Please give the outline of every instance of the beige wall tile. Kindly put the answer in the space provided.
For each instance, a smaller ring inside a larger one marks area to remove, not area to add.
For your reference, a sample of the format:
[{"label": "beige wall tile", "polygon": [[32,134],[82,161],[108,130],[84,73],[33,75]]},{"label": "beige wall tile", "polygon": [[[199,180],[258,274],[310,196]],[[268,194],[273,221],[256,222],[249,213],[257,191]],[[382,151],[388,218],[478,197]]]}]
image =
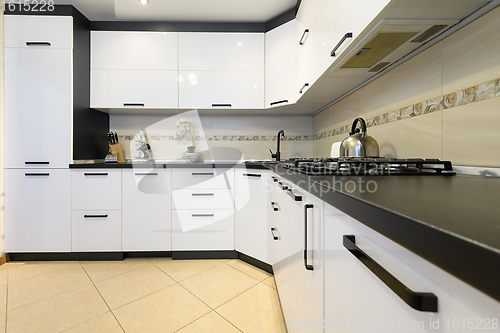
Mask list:
[{"label": "beige wall tile", "polygon": [[[284,141],[280,149],[281,151],[281,157],[284,159],[294,157],[311,157],[313,154],[313,140],[309,141]],[[272,148],[273,152],[276,150]],[[267,140],[266,143],[270,143]]]},{"label": "beige wall tile", "polygon": [[226,116],[222,117],[212,117],[212,131],[213,135],[261,135],[262,131],[262,117],[233,117]]},{"label": "beige wall tile", "polygon": [[500,124],[500,98],[496,98],[464,106],[453,109],[443,111],[443,159],[450,160],[456,165],[473,166],[484,166],[499,167],[500,165],[498,142],[500,142],[500,132],[497,125]]},{"label": "beige wall tile", "polygon": [[333,109],[329,108],[320,113],[313,117],[313,133],[315,134],[319,134],[323,132],[327,131],[332,128],[333,125],[332,110]]},{"label": "beige wall tile", "polygon": [[331,147],[334,142],[340,142],[347,137],[348,134],[340,134],[342,135],[338,135],[325,138],[317,140],[314,141],[314,152],[313,156],[316,157],[327,157],[331,156]]},{"label": "beige wall tile", "polygon": [[255,159],[262,159],[262,141],[211,141],[212,151],[212,158],[215,160],[224,160]]},{"label": "beige wall tile", "polygon": [[283,129],[286,136],[309,135],[313,135],[313,118],[309,116],[300,116],[294,117],[284,116],[282,117],[264,117],[263,122],[262,135],[269,135],[276,136],[279,130]]},{"label": "beige wall tile", "polygon": [[500,78],[500,7],[496,8],[482,17],[466,26],[450,36],[443,41],[443,94],[447,94],[472,86],[492,80]]},{"label": "beige wall tile", "polygon": [[380,148],[380,156],[388,157],[407,158],[413,158],[417,157],[426,158],[442,158],[441,127],[441,112],[434,113],[420,116],[369,128],[367,133],[376,139]]}]

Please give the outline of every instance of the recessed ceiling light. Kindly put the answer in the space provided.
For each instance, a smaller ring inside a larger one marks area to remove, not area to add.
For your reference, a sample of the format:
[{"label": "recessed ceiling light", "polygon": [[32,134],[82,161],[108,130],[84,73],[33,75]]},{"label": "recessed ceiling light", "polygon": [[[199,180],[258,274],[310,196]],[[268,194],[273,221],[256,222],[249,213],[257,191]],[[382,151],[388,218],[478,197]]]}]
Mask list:
[{"label": "recessed ceiling light", "polygon": [[148,4],[149,2],[149,0],[141,0],[139,1],[143,4]]}]

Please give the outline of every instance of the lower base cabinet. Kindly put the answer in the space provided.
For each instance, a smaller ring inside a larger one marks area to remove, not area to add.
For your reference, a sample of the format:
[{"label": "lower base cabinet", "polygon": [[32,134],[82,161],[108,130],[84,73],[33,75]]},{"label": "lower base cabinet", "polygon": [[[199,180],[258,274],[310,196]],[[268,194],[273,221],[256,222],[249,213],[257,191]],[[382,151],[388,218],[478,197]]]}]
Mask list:
[{"label": "lower base cabinet", "polygon": [[72,216],[72,252],[118,252],[122,251],[121,240],[121,211],[73,211]]}]

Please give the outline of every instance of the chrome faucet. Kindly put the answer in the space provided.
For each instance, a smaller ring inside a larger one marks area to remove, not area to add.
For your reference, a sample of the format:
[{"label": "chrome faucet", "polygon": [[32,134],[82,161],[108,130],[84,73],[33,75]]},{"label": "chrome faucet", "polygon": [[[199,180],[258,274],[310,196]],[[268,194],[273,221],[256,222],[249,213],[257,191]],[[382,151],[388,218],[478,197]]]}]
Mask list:
[{"label": "chrome faucet", "polygon": [[270,148],[269,150],[272,158],[276,158],[276,161],[280,161],[280,140],[283,139],[284,139],[284,130],[280,130],[278,133],[277,138],[277,149],[276,153],[273,153]]}]

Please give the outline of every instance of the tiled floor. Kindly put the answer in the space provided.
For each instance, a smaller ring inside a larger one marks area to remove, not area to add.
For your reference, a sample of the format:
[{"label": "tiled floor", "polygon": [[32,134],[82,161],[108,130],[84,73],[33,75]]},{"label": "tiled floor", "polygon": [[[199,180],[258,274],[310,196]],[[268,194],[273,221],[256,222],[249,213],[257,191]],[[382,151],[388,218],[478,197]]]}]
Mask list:
[{"label": "tiled floor", "polygon": [[67,332],[91,332],[95,333],[134,332],[224,333],[241,332],[275,333],[286,332],[273,276],[239,260],[172,260],[168,258],[150,258],[146,259],[128,259],[118,262],[13,262],[0,266],[0,332]]}]

